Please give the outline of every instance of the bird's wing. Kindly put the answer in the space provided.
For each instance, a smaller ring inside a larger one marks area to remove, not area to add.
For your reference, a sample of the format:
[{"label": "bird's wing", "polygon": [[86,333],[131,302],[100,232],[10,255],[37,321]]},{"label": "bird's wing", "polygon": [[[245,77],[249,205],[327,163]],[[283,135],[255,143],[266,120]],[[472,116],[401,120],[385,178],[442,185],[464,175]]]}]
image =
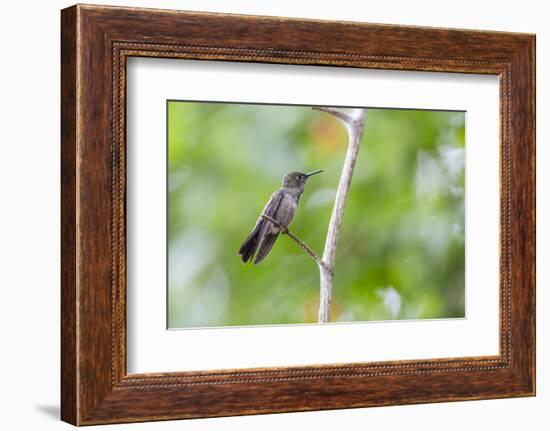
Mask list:
[{"label": "bird's wing", "polygon": [[277,211],[279,207],[283,197],[283,191],[279,190],[274,192],[259,217],[257,224],[261,224],[260,235],[260,239],[263,239],[264,235],[268,228],[271,223],[263,218],[262,215],[266,215],[272,218],[274,218]]},{"label": "bird's wing", "polygon": [[[262,214],[264,214],[268,216],[273,218],[274,217],[276,212],[279,207],[282,200],[283,196],[284,195],[282,190],[277,190],[277,191],[273,193],[270,199],[264,208],[262,212]],[[266,221],[261,216],[260,214],[260,219]]]},{"label": "bird's wing", "polygon": [[241,260],[245,263],[252,258],[262,241],[265,235],[270,223],[263,218],[261,214],[265,214],[273,218],[282,200],[283,194],[280,190],[272,194],[270,199],[262,211],[253,229],[241,246],[238,253],[241,257]]},{"label": "bird's wing", "polygon": [[[278,234],[268,233],[269,227],[272,223],[262,218],[260,214],[261,223],[262,223],[258,237],[259,241],[259,249],[254,264],[257,264],[261,262],[269,252],[278,236]],[[273,194],[270,200],[261,213],[264,214],[272,218],[274,218],[283,198],[283,192],[279,190]]]}]

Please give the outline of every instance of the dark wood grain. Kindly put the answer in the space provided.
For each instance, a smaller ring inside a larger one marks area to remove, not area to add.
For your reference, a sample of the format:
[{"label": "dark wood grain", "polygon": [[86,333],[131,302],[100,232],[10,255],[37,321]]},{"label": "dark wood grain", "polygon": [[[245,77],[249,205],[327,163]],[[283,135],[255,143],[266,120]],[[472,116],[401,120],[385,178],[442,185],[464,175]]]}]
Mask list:
[{"label": "dark wood grain", "polygon": [[62,316],[61,327],[61,417],[72,424],[78,422],[77,407],[77,343],[76,256],[76,154],[76,64],[77,60],[76,43],[76,8],[67,9],[62,15],[61,26],[61,253],[62,257],[61,276],[61,312]]},{"label": "dark wood grain", "polygon": [[[214,416],[313,410],[534,395],[535,388],[535,205],[534,80],[535,44],[534,35],[259,17],[93,6],[74,6],[62,11],[62,419],[76,425]],[[126,58],[136,56],[350,67],[494,74],[500,76],[501,134],[501,219],[501,225],[500,354],[495,357],[444,358],[431,360],[257,369],[126,375],[125,323],[126,273],[125,246]]]}]

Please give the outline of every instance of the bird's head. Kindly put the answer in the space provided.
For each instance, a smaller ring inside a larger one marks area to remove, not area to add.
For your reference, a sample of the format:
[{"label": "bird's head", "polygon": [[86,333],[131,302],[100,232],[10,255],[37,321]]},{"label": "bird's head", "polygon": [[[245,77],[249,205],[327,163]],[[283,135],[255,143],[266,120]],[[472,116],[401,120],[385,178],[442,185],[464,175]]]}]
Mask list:
[{"label": "bird's head", "polygon": [[308,173],[304,173],[296,171],[291,172],[285,175],[282,182],[284,187],[291,188],[298,188],[303,190],[303,188],[308,178],[313,175],[323,172],[323,170],[318,170]]}]

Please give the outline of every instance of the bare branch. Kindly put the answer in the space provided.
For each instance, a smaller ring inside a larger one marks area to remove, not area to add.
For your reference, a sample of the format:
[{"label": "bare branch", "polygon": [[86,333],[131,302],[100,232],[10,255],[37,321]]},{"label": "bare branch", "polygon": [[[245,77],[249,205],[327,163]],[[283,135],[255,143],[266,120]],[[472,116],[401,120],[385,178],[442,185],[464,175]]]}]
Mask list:
[{"label": "bare branch", "polygon": [[330,107],[313,107],[312,109],[328,113],[338,118],[346,123],[350,123],[353,122],[353,118],[351,116],[344,112],[335,109]]},{"label": "bare branch", "polygon": [[347,199],[352,177],[360,146],[360,142],[363,134],[366,109],[355,109],[349,113],[342,112],[333,108],[313,108],[321,111],[326,112],[340,119],[346,127],[348,134],[349,141],[344,163],[336,195],[332,213],[328,228],[324,251],[322,259],[326,266],[320,267],[320,293],[319,322],[324,323],[328,322],[330,317],[330,309],[332,298],[333,280],[334,276],[333,273],[336,257],[336,249],[344,214],[344,210]]},{"label": "bare branch", "polygon": [[287,235],[293,240],[307,253],[314,259],[319,266],[329,271],[332,271],[323,261],[320,256],[317,255],[308,245],[291,232],[288,228],[284,226],[276,220],[262,213],[262,218],[274,224],[281,229],[282,233]]}]

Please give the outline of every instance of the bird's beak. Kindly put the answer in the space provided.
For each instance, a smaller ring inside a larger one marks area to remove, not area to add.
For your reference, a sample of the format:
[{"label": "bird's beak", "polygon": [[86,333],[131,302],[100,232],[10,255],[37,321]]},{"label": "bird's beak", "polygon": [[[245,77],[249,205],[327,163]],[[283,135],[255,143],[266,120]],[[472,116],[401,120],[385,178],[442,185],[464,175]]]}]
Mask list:
[{"label": "bird's beak", "polygon": [[313,175],[320,173],[324,172],[322,171],[324,170],[318,170],[305,174],[306,178],[308,178]]}]

